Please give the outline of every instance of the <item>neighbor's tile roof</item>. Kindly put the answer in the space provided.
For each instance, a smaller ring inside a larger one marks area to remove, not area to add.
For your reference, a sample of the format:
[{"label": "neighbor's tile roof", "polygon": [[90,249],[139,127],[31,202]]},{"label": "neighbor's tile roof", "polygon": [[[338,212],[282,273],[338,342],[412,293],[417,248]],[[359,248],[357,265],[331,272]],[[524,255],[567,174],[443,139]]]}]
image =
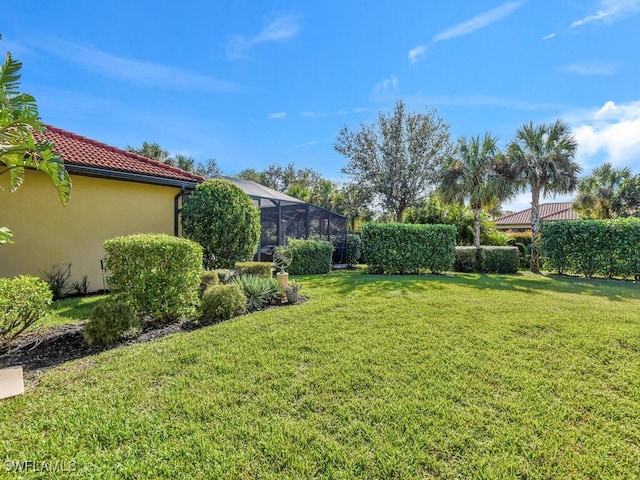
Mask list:
[{"label": "neighbor's tile roof", "polygon": [[[557,203],[548,203],[540,205],[540,219],[545,221],[566,220],[577,220],[581,218],[572,208],[572,202],[559,202]],[[508,215],[500,218],[495,221],[496,226],[511,225],[531,225],[531,208],[525,210]]]},{"label": "neighbor's tile roof", "polygon": [[64,161],[65,165],[76,165],[101,169],[112,171],[116,171],[189,182],[200,182],[205,180],[200,176],[166,164],[78,135],[47,124],[44,138],[54,143],[55,149],[60,155]]}]

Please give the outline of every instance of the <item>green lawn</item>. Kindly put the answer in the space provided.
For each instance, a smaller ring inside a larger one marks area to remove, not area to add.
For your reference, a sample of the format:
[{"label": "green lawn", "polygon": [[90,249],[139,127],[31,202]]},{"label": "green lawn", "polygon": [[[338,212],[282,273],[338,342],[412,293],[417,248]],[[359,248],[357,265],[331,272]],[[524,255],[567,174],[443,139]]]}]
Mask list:
[{"label": "green lawn", "polygon": [[104,300],[108,296],[104,295],[91,295],[93,296],[78,297],[59,300],[53,303],[51,307],[50,312],[42,321],[38,323],[38,328],[42,327],[46,328],[60,325],[71,324],[88,319],[91,312],[96,305]]},{"label": "green lawn", "polygon": [[640,471],[640,288],[637,284],[525,275],[511,276],[464,275],[446,276],[370,276],[357,272],[343,272],[301,279],[308,303],[247,315],[199,330],[104,353],[59,367],[44,375],[35,391],[0,403],[0,459],[7,461],[45,461],[76,462],[71,478],[504,478],[637,478]]}]

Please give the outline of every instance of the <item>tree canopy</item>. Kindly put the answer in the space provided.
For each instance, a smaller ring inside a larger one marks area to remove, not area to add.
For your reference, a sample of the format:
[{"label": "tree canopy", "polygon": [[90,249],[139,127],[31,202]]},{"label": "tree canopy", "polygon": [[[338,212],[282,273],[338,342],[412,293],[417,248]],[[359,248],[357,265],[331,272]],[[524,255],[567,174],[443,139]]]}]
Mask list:
[{"label": "tree canopy", "polygon": [[539,273],[539,234],[540,226],[539,205],[540,195],[546,196],[570,193],[576,188],[581,167],[574,160],[577,144],[575,139],[566,123],[559,119],[552,123],[536,125],[529,123],[522,126],[517,130],[515,137],[508,146],[508,155],[516,180],[516,186],[521,190],[531,189],[532,200],[531,205],[531,229],[532,233],[531,254],[531,272]]},{"label": "tree canopy", "polygon": [[186,171],[191,172],[206,178],[220,177],[222,173],[218,166],[215,158],[209,158],[205,163],[197,162],[193,157],[181,154],[171,155],[167,150],[163,148],[157,143],[143,141],[141,147],[126,146],[127,151],[179,168]]},{"label": "tree canopy", "polygon": [[348,159],[348,164],[342,171],[351,177],[352,182],[368,190],[373,198],[377,199],[385,209],[394,213],[397,221],[401,222],[404,210],[424,197],[437,186],[441,169],[452,148],[448,126],[433,110],[425,114],[407,112],[403,100],[397,100],[393,114],[380,112],[377,122],[369,125],[361,124],[359,129],[353,132],[345,125],[341,130],[334,146],[335,150]]},{"label": "tree canopy", "polygon": [[501,155],[497,146],[497,139],[487,132],[482,140],[479,136],[473,137],[468,141],[464,136],[459,139],[454,155],[448,158],[442,175],[441,190],[443,199],[448,202],[463,204],[467,201],[474,215],[474,245],[480,248],[481,220],[481,210],[493,208],[514,194],[514,184],[508,176],[501,172],[500,165]]},{"label": "tree canopy", "polygon": [[598,219],[607,219],[618,215],[614,203],[616,196],[626,180],[631,177],[631,170],[627,167],[619,169],[615,168],[609,163],[606,163],[594,169],[591,174],[581,179],[578,185],[578,195],[574,203],[574,209],[585,218]]}]

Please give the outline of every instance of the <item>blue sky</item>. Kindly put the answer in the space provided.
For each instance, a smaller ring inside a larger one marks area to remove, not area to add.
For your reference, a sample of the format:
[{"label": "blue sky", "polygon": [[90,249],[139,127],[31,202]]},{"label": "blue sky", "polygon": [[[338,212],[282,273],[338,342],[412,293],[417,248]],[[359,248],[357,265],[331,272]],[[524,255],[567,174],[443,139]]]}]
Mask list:
[{"label": "blue sky", "polygon": [[[332,149],[341,126],[358,127],[361,122],[372,123],[380,111],[391,111],[397,98],[403,98],[411,110],[421,113],[434,108],[449,125],[453,138],[492,132],[504,146],[523,122],[548,122],[560,117],[569,122],[579,142],[578,159],[586,172],[605,161],[640,171],[640,0],[419,1],[305,1],[169,2],[158,0],[91,2],[22,0],[3,5],[0,50],[9,51],[24,64],[21,89],[36,96],[44,122],[118,147],[139,146],[144,141],[157,142],[171,152],[189,155],[200,161],[215,157],[223,171],[232,174],[248,167],[262,169],[273,163],[315,168],[328,178],[339,180],[346,160]],[[527,208],[527,196],[521,196],[507,207]]]}]

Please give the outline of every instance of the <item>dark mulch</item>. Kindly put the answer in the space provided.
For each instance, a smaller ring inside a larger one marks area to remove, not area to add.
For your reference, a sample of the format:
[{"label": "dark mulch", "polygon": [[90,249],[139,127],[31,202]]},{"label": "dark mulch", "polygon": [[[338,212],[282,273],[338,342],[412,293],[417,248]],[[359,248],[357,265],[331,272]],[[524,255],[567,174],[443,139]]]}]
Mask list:
[{"label": "dark mulch", "polygon": [[[87,322],[81,322],[71,325],[64,325],[25,334],[18,336],[12,343],[9,348],[0,349],[0,368],[15,366],[22,366],[26,383],[31,384],[37,383],[38,377],[48,369],[70,361],[97,354],[103,351],[124,346],[153,341],[174,333],[198,329],[210,324],[201,324],[188,319],[167,325],[145,323],[142,333],[138,336],[106,347],[100,346],[88,346],[84,341],[82,333],[83,325]],[[307,298],[301,296],[299,303],[305,302]]]}]

